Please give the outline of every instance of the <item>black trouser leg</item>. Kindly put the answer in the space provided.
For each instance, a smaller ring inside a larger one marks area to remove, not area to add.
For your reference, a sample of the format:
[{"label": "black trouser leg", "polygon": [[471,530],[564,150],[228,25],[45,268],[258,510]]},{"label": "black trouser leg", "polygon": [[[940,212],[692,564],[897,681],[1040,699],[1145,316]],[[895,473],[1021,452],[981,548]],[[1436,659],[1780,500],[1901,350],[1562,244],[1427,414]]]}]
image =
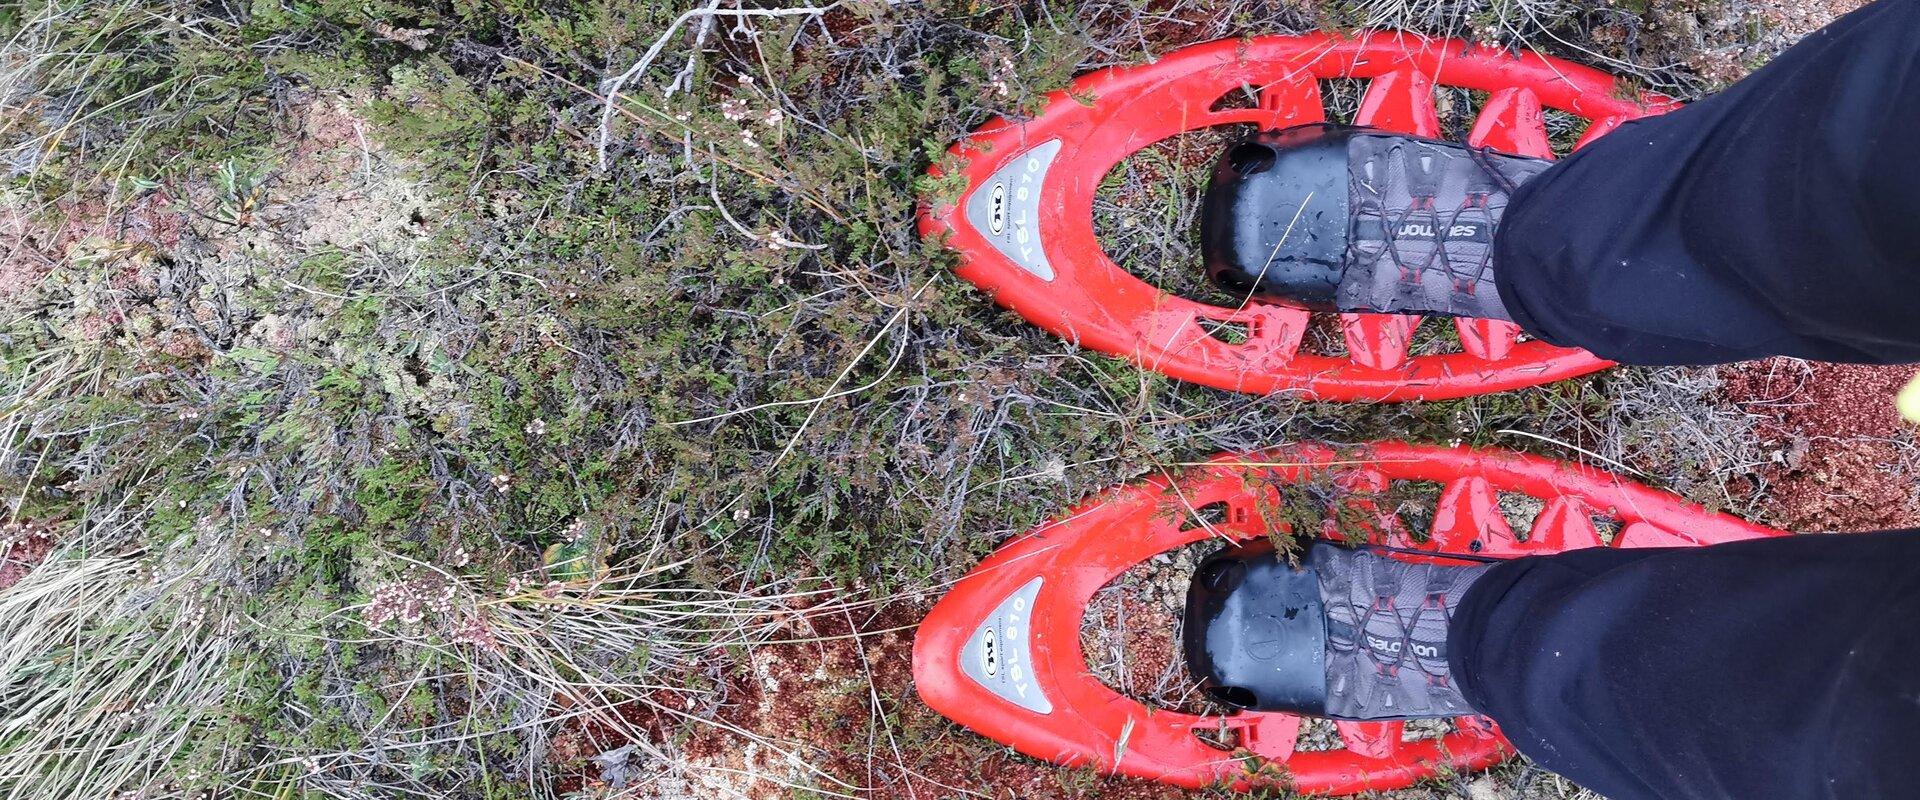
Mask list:
[{"label": "black trouser leg", "polygon": [[1449,631],[1451,666],[1467,701],[1497,721],[1520,751],[1546,767],[1615,800],[1913,797],[1920,792],[1920,529],[1879,533],[1795,536],[1705,547],[1638,550],[1590,549],[1496,564],[1465,596]]},{"label": "black trouser leg", "polygon": [[1715,363],[1779,355],[1844,362],[1891,363],[1920,361],[1920,0],[1880,0],[1816,32],[1729,90],[1663,116],[1627,124],[1520,187],[1496,236],[1496,277],[1502,298],[1523,328],[1548,341],[1580,347],[1617,361],[1645,365]]}]

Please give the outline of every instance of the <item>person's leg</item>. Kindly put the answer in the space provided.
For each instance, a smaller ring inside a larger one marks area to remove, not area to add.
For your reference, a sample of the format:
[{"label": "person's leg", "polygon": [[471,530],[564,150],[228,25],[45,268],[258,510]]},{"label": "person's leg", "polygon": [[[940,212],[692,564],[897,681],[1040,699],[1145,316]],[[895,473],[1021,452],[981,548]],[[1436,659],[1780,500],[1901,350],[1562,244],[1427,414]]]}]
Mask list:
[{"label": "person's leg", "polygon": [[1510,313],[1529,333],[1632,364],[1712,363],[1784,355],[1834,361],[1889,363],[1920,360],[1920,188],[1920,0],[1880,0],[1813,34],[1726,91],[1666,115],[1628,123],[1518,187],[1495,234],[1494,279]]},{"label": "person's leg", "polygon": [[1599,548],[1505,562],[1488,569],[1460,601],[1448,633],[1450,669],[1468,704],[1497,721],[1519,750],[1545,767],[1616,800],[1707,798],[1858,798],[1910,796],[1920,782],[1920,609],[1920,529],[1880,533],[1785,537],[1696,548],[1621,550]]}]

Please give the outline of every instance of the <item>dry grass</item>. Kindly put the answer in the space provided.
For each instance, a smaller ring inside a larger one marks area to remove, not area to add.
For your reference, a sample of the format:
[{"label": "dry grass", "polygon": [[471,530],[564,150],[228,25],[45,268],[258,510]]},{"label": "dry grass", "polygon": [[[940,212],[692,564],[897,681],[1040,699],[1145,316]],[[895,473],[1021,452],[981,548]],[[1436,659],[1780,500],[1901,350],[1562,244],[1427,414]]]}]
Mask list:
[{"label": "dry grass", "polygon": [[131,557],[72,557],[50,560],[0,596],[0,705],[8,711],[0,719],[0,795],[9,798],[116,797],[132,791],[148,797],[185,796],[185,786],[201,784],[211,775],[194,771],[220,763],[208,753],[222,701],[233,692],[237,679],[231,659],[241,642],[231,616],[202,587],[203,575],[191,570],[163,576]]}]

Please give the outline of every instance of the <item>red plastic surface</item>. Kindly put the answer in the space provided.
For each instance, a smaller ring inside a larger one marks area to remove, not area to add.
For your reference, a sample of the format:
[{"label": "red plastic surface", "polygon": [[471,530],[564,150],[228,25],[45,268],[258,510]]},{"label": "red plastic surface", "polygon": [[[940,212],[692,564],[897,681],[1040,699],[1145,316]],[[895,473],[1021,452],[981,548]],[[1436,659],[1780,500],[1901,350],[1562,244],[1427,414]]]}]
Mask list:
[{"label": "red plastic surface", "polygon": [[[1459,352],[1418,355],[1408,352],[1419,316],[1340,314],[1346,354],[1316,354],[1301,349],[1309,312],[1259,302],[1232,309],[1200,303],[1163,292],[1119,268],[1098,244],[1093,227],[1093,202],[1100,180],[1127,156],[1167,137],[1216,125],[1251,123],[1272,129],[1319,121],[1324,117],[1319,79],[1371,78],[1355,120],[1359,124],[1429,136],[1440,134],[1433,89],[1437,83],[1490,92],[1468,141],[1515,154],[1551,157],[1542,107],[1560,109],[1593,121],[1579,146],[1629,120],[1676,108],[1672,100],[1652,95],[1627,100],[1610,74],[1526,51],[1515,55],[1462,43],[1397,34],[1378,34],[1351,39],[1327,35],[1279,36],[1217,41],[1176,51],[1149,65],[1105,69],[1076,79],[1070,89],[1052,94],[1042,114],[1024,122],[995,118],[952,148],[969,186],[952,204],[930,199],[920,214],[922,235],[941,238],[962,256],[956,272],[1029,321],[1081,346],[1116,355],[1180,379],[1224,389],[1257,393],[1303,391],[1321,399],[1387,401],[1462,397],[1552,382],[1611,366],[1590,353],[1523,339],[1511,322],[1458,319]],[[1035,276],[998,251],[960,210],[1004,165],[1053,140],[1062,144],[1041,184],[1036,236],[1055,273],[1051,281]],[[1233,344],[1210,335],[1201,322],[1232,324],[1247,340]],[[1214,109],[1217,100],[1248,91],[1258,93],[1257,107]]]},{"label": "red plastic surface", "polygon": [[[1491,720],[1459,717],[1456,731],[1436,740],[1402,741],[1403,723],[1336,723],[1343,749],[1295,751],[1301,718],[1282,713],[1237,713],[1209,717],[1152,708],[1107,687],[1088,669],[1079,639],[1086,607],[1097,590],[1154,555],[1211,537],[1224,542],[1262,536],[1283,499],[1280,485],[1315,480],[1365,520],[1371,541],[1399,546],[1506,558],[1598,546],[1639,547],[1705,544],[1785,534],[1690,505],[1675,497],[1590,468],[1512,453],[1384,443],[1358,449],[1303,445],[1250,454],[1222,454],[1174,481],[1160,478],[1105,491],[1058,519],[1010,540],[954,586],[920,626],[914,650],[914,680],[925,703],[957,722],[1033,757],[1188,786],[1284,784],[1303,792],[1339,794],[1404,787],[1443,768],[1470,770],[1491,765],[1510,751]],[[962,670],[959,655],[995,608],[1036,577],[1043,578],[1026,631],[1033,685],[1053,704],[1049,714],[1031,712],[992,692]],[[1370,498],[1398,480],[1441,483],[1428,537],[1413,537],[1396,514],[1382,512]],[[1531,495],[1531,503],[1508,497],[1508,505],[1538,509],[1525,536],[1517,536],[1502,508],[1501,495]],[[1194,731],[1236,732],[1240,749],[1226,752],[1203,741]],[[1219,521],[1189,526],[1190,510],[1224,502]]]}]

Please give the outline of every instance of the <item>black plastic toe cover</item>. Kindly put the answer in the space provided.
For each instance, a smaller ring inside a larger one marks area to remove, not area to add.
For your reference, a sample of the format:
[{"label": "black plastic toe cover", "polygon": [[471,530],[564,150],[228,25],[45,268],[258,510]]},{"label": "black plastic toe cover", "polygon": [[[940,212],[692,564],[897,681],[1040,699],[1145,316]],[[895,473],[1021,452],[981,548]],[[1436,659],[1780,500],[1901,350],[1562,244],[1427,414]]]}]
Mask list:
[{"label": "black plastic toe cover", "polygon": [[1326,695],[1325,652],[1326,631],[1318,578],[1309,564],[1315,549],[1310,547],[1299,570],[1278,559],[1271,544],[1264,540],[1223,549],[1201,564],[1188,591],[1183,633],[1185,656],[1189,670],[1212,698],[1233,707],[1323,715]]},{"label": "black plastic toe cover", "polygon": [[1348,138],[1361,129],[1323,124],[1313,124],[1257,134],[1232,145],[1215,167],[1203,202],[1202,249],[1208,273],[1219,286],[1234,294],[1302,306],[1315,310],[1334,310],[1335,291],[1342,276],[1350,224],[1349,203]]}]

